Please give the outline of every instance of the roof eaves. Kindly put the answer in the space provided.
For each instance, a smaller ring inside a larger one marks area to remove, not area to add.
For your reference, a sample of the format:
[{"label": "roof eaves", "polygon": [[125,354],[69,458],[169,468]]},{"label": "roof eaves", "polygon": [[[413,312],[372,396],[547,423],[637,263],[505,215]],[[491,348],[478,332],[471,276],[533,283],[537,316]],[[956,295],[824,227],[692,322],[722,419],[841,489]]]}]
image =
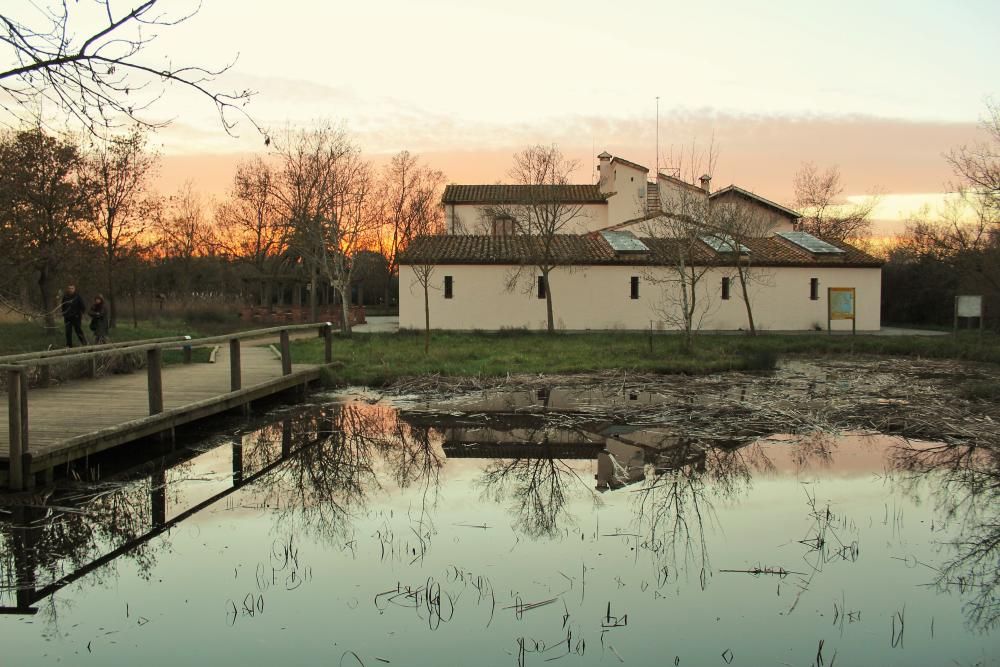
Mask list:
[{"label": "roof eaves", "polygon": [[732,184],[710,194],[708,198],[713,199],[729,192],[734,192],[741,195],[755,200],[767,206],[775,209],[797,219],[803,216],[798,212],[783,206],[764,197],[735,185]]},{"label": "roof eaves", "polygon": [[648,173],[649,169],[648,168],[636,163],[617,156],[614,156],[611,161],[613,163],[620,163],[630,167],[638,169]]}]

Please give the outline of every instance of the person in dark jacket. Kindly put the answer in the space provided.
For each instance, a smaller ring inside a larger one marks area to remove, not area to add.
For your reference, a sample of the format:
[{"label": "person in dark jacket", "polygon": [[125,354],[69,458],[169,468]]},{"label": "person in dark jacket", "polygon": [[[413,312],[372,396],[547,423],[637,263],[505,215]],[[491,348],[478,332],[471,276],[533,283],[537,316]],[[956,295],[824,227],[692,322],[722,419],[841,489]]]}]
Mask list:
[{"label": "person in dark jacket", "polygon": [[107,343],[107,338],[109,327],[108,309],[106,306],[102,295],[97,295],[87,313],[90,318],[90,328],[94,335],[94,340],[95,344],[102,344]]},{"label": "person in dark jacket", "polygon": [[86,309],[85,304],[81,296],[77,293],[75,285],[68,285],[65,293],[63,294],[61,302],[61,310],[64,320],[65,325],[66,347],[73,347],[73,339],[72,337],[74,330],[82,346],[87,345],[87,341],[84,335],[81,324],[83,315]]}]

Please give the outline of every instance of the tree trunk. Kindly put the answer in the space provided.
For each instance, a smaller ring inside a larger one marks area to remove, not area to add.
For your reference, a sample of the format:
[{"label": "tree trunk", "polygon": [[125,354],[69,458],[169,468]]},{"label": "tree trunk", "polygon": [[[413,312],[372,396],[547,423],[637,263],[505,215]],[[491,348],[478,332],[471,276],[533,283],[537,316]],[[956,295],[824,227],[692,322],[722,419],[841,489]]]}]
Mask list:
[{"label": "tree trunk", "polygon": [[132,312],[133,328],[138,329],[137,310],[137,272],[135,267],[133,267],[132,272],[131,308]]},{"label": "tree trunk", "polygon": [[429,354],[430,328],[429,292],[429,280],[424,280],[423,285],[425,312],[425,354]]},{"label": "tree trunk", "polygon": [[550,334],[554,333],[554,319],[552,301],[551,288],[548,275],[548,271],[543,271],[543,280],[545,288],[546,309],[547,315],[547,332]]},{"label": "tree trunk", "polygon": [[106,268],[106,292],[105,299],[108,309],[108,321],[109,329],[114,329],[117,322],[117,305],[114,287],[114,281],[113,260],[109,255]]},{"label": "tree trunk", "polygon": [[749,335],[756,336],[756,330],[750,301],[750,297],[747,291],[747,285],[745,273],[743,267],[737,267],[740,281],[743,298],[747,315],[749,330]]},{"label": "tree trunk", "polygon": [[309,297],[310,319],[313,322],[317,321],[318,317],[317,304],[317,281],[316,272],[314,269],[310,274],[310,290]]},{"label": "tree trunk", "polygon": [[46,327],[50,329],[55,329],[55,322],[54,307],[50,295],[50,286],[49,267],[44,264],[39,270],[38,284],[41,294],[41,303],[44,316],[44,322]]},{"label": "tree trunk", "polygon": [[340,295],[342,316],[341,331],[345,336],[350,337],[352,333],[352,330],[349,318],[350,302],[350,283],[344,284],[342,283],[337,285],[337,290]]}]

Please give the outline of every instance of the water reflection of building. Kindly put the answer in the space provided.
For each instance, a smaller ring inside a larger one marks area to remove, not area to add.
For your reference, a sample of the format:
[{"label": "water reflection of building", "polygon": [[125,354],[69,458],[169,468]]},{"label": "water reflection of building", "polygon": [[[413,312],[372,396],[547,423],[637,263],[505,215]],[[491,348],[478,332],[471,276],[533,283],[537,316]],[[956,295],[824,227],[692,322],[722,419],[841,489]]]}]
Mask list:
[{"label": "water reflection of building", "polygon": [[[404,418],[411,423],[433,426],[443,433],[445,455],[450,458],[515,459],[529,458],[582,459],[596,461],[595,481],[597,490],[617,489],[679,467],[693,464],[703,471],[705,464],[705,453],[672,430],[654,427],[624,425],[588,416],[587,407],[595,404],[609,410],[639,404],[656,404],[666,400],[660,395],[647,392],[609,392],[602,389],[542,389],[490,394],[455,403],[425,404],[424,410],[408,413]],[[445,406],[451,410],[460,407],[463,413],[445,412]]]}]

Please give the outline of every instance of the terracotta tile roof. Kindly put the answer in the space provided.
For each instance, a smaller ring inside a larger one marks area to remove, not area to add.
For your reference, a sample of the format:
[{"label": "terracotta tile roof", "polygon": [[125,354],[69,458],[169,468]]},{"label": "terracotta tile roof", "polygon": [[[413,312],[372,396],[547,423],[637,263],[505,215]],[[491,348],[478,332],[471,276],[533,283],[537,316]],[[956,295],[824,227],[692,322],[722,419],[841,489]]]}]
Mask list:
[{"label": "terracotta tile roof", "polygon": [[461,185],[451,184],[446,187],[442,197],[442,204],[521,204],[535,202],[561,202],[577,204],[583,203],[606,204],[606,196],[600,192],[599,185]]},{"label": "terracotta tile roof", "polygon": [[703,195],[707,194],[705,190],[698,185],[693,184],[679,178],[667,174],[663,172],[659,172],[658,178],[673,184],[681,186],[694,192]]},{"label": "terracotta tile roof", "polygon": [[615,156],[611,161],[613,163],[620,163],[630,167],[638,169],[645,172],[649,172],[649,169],[639,164],[630,161],[620,157]]},{"label": "terracotta tile roof", "polygon": [[[442,235],[416,238],[400,256],[399,263],[404,265],[427,264],[517,265],[532,257],[532,251],[540,239],[523,236]],[[650,249],[649,253],[617,255],[600,233],[591,233],[584,235],[556,235],[552,242],[552,255],[557,265],[633,265],[660,266],[671,265],[676,242],[668,239],[641,238]],[[882,265],[881,261],[851,246],[840,242],[827,241],[845,250],[845,254],[834,256],[817,256],[772,237],[746,240],[745,245],[750,248],[750,262],[755,266],[790,267],[833,266],[878,268]],[[730,261],[703,244],[695,244],[694,260],[700,264],[725,264]]]}]

